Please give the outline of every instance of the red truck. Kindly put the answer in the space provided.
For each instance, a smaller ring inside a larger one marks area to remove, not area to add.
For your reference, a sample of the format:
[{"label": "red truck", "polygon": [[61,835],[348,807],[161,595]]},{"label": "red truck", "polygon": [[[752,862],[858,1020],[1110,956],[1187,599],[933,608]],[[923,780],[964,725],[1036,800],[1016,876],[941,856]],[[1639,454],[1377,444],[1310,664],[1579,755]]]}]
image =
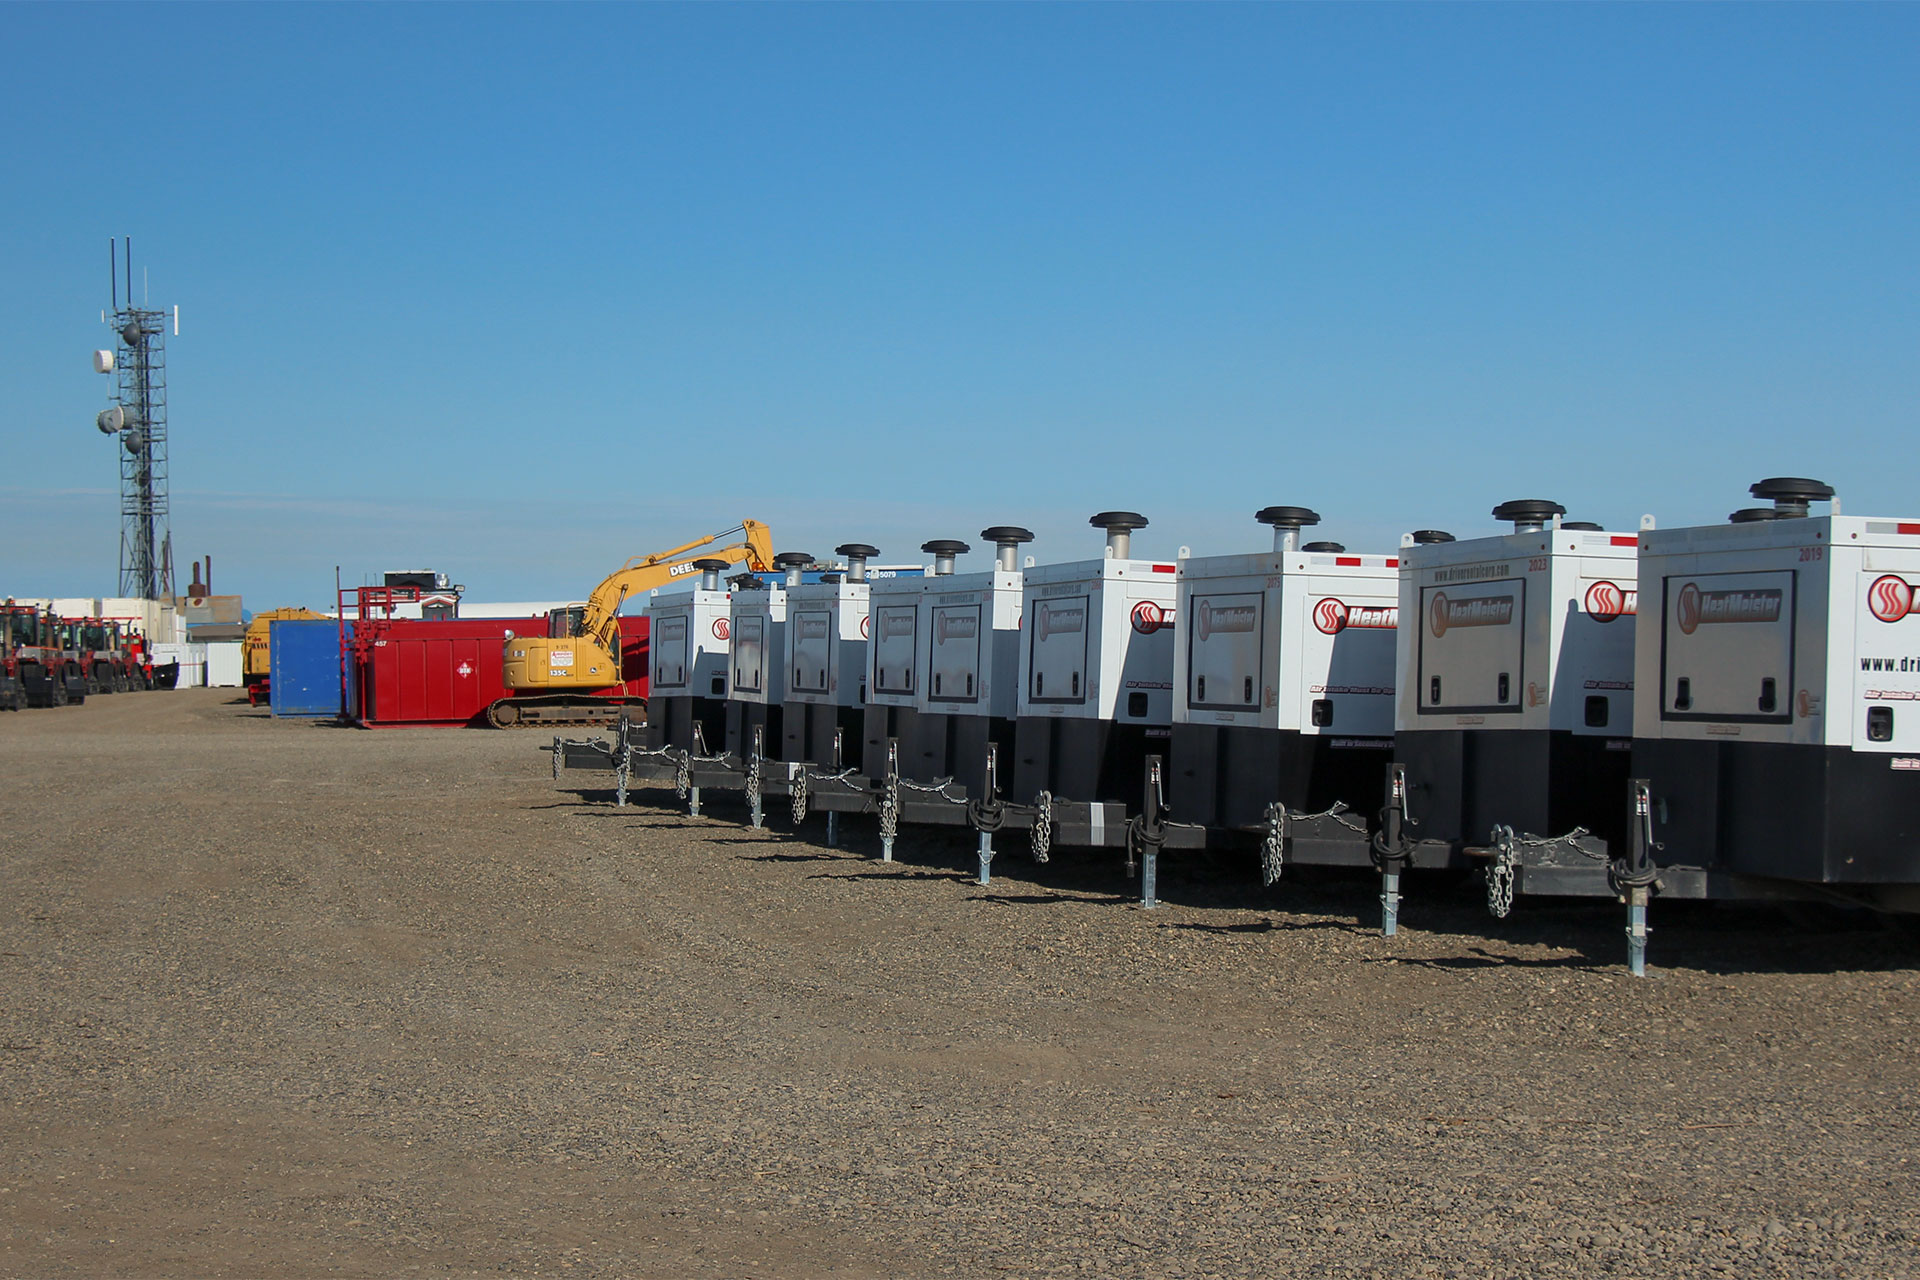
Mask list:
[{"label": "red truck", "polygon": [[50,611],[9,601],[0,606],[0,622],[8,636],[9,659],[29,706],[56,706],[83,702],[89,686],[80,668],[78,654],[65,648],[60,635],[60,624]]},{"label": "red truck", "polygon": [[140,636],[123,622],[96,618],[66,620],[62,627],[64,647],[76,655],[79,668],[91,693],[107,693],[149,688],[150,682],[140,660]]}]

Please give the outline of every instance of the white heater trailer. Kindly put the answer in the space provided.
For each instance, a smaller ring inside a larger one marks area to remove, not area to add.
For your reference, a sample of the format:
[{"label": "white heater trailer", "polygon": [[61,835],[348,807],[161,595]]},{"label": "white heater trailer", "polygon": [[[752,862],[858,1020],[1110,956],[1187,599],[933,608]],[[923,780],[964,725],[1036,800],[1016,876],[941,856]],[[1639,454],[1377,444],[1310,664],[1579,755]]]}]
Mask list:
[{"label": "white heater trailer", "polygon": [[1724,525],[1647,532],[1641,542],[1633,777],[1645,781],[1643,798],[1661,892],[1673,897],[1808,896],[1844,899],[1889,910],[1920,909],[1920,520],[1842,516],[1809,514],[1810,503],[1834,500],[1832,487],[1806,478],[1772,478],[1753,485],[1750,492],[1774,505],[1739,511]]},{"label": "white heater trailer", "polygon": [[[1019,691],[1016,701],[1012,768],[991,751],[972,818],[981,835],[981,881],[989,878],[992,834],[1005,826],[1031,828],[1036,857],[1045,860],[1054,845],[1129,848],[1128,817],[1140,799],[1149,755],[1164,756],[1170,735],[1177,584],[1175,563],[1132,558],[1129,535],[1149,522],[1136,512],[1097,513],[1089,522],[1107,533],[1106,553],[1102,559],[1028,568],[1024,573]],[[1004,805],[999,798],[1003,786],[1014,803]]]},{"label": "white heater trailer", "polygon": [[1184,559],[1178,565],[1178,619],[1166,844],[1171,847],[1258,842],[1267,883],[1277,880],[1284,862],[1365,866],[1372,860],[1368,821],[1379,808],[1393,741],[1396,625],[1399,614],[1398,556],[1352,554],[1336,542],[1300,542],[1301,531],[1321,518],[1305,507],[1273,506],[1255,516],[1275,532],[1271,552]]},{"label": "white heater trailer", "polygon": [[1544,500],[1518,500],[1493,508],[1494,517],[1514,522],[1514,533],[1463,541],[1432,532],[1408,536],[1401,549],[1394,760],[1399,781],[1388,787],[1388,806],[1407,818],[1389,852],[1414,865],[1465,864],[1470,857],[1489,857],[1489,904],[1497,916],[1507,914],[1515,890],[1555,893],[1609,893],[1605,861],[1625,832],[1634,682],[1634,612],[1639,535],[1561,521],[1564,507]]}]

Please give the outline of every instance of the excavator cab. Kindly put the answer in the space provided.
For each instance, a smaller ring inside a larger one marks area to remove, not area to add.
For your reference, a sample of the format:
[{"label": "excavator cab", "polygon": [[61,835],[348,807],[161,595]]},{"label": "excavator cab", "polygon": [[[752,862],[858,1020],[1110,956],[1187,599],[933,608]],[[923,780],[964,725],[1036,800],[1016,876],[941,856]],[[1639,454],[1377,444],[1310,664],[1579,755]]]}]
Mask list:
[{"label": "excavator cab", "polygon": [[548,638],[561,639],[571,638],[582,634],[587,606],[582,603],[548,611]]}]

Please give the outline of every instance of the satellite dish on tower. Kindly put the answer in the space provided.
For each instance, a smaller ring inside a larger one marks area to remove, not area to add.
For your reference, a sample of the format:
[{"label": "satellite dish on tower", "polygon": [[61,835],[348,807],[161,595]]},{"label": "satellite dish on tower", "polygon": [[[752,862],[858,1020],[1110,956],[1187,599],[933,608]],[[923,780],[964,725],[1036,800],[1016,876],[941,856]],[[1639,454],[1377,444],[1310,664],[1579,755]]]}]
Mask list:
[{"label": "satellite dish on tower", "polygon": [[100,412],[96,419],[96,425],[103,434],[111,435],[121,430],[126,424],[126,414],[122,407],[114,406]]},{"label": "satellite dish on tower", "polygon": [[93,365],[97,373],[104,374],[111,373],[115,366],[115,360],[114,353],[109,350],[94,350],[93,355]]}]

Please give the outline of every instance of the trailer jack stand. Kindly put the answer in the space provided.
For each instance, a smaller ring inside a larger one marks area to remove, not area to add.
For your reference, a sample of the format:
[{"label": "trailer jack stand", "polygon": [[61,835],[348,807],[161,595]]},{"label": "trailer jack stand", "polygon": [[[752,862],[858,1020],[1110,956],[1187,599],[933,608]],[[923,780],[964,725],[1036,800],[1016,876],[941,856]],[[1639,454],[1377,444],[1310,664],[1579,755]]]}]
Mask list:
[{"label": "trailer jack stand", "polygon": [[994,855],[991,833],[983,831],[978,834],[978,849],[977,853],[978,867],[978,884],[984,886],[990,884],[991,872],[991,865]]},{"label": "trailer jack stand", "polygon": [[1636,977],[1646,977],[1647,922],[1648,890],[1642,887],[1634,887],[1628,893],[1628,921],[1627,928],[1629,973]]},{"label": "trailer jack stand", "polygon": [[1610,885],[1620,892],[1628,908],[1627,940],[1629,973],[1636,977],[1646,977],[1647,925],[1648,905],[1659,874],[1653,860],[1653,852],[1658,846],[1653,837],[1653,807],[1648,779],[1629,779],[1629,840],[1626,858],[1609,866]]},{"label": "trailer jack stand", "polygon": [[1403,865],[1411,866],[1413,846],[1404,829],[1413,822],[1407,808],[1408,791],[1405,765],[1393,761],[1387,767],[1387,802],[1381,813],[1381,828],[1371,843],[1374,859],[1381,873],[1382,937],[1393,937],[1397,935],[1399,908],[1401,900],[1400,882]]},{"label": "trailer jack stand", "polygon": [[1398,913],[1401,896],[1399,890],[1400,874],[1393,869],[1382,872],[1382,892],[1380,896],[1382,907],[1382,936],[1392,937],[1397,935]]},{"label": "trailer jack stand", "polygon": [[837,848],[839,844],[839,812],[830,810],[827,815],[826,832],[826,843],[828,848]]},{"label": "trailer jack stand", "polygon": [[1163,760],[1159,755],[1149,755],[1145,763],[1142,815],[1128,824],[1127,837],[1130,858],[1136,844],[1140,853],[1141,883],[1140,907],[1144,910],[1158,909],[1157,880],[1159,850],[1165,839],[1163,820]]}]

